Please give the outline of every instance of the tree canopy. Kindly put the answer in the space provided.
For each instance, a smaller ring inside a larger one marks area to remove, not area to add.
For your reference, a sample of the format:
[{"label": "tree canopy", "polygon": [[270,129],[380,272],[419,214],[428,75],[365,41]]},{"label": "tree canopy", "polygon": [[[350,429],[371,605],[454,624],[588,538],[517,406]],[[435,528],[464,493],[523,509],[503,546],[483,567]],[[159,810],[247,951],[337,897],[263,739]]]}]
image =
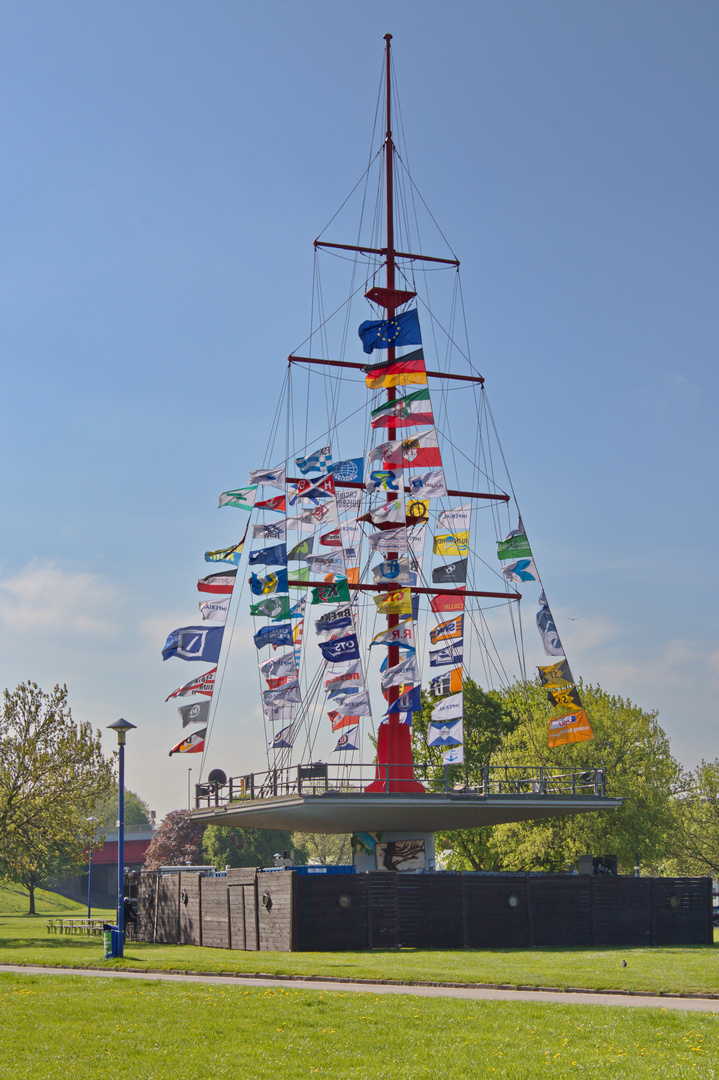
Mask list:
[{"label": "tree canopy", "polygon": [[205,861],[202,849],[202,842],[206,825],[195,822],[191,819],[187,810],[176,810],[168,813],[154,835],[146,852],[144,866],[145,870],[156,870],[163,866],[203,865]]},{"label": "tree canopy", "polygon": [[[220,826],[208,825],[203,839],[203,850],[206,861],[220,869],[227,867],[272,867],[275,853],[293,848],[293,837],[290,832],[274,830],[248,829],[235,826]],[[306,863],[306,855],[303,849],[296,849],[296,861]]]},{"label": "tree canopy", "polygon": [[93,839],[95,823],[89,820],[97,802],[107,796],[113,786],[113,765],[102,753],[99,729],[94,734],[90,724],[74,722],[67,701],[67,688],[58,686],[46,694],[35,683],[27,681],[11,692],[4,690],[0,725],[0,869],[7,878],[24,885],[30,893],[30,911],[34,914],[34,889],[50,877],[80,865]]},{"label": "tree canopy", "polygon": [[684,775],[679,783],[674,803],[674,826],[667,840],[667,870],[672,873],[719,877],[719,758],[711,762],[702,761],[696,769]]},{"label": "tree canopy", "polygon": [[[142,828],[149,829],[153,826],[149,805],[139,795],[126,788],[124,795],[124,820],[125,828]],[[98,800],[93,809],[93,816],[98,819],[97,826],[100,831],[113,831],[116,826],[118,807],[118,787],[116,783],[109,794]]]}]

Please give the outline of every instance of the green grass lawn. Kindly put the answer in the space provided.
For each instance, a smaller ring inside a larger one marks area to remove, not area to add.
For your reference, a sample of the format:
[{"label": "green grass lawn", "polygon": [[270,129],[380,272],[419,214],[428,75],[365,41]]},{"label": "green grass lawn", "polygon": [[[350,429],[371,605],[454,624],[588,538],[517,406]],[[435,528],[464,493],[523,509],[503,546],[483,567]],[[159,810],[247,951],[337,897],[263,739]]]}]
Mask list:
[{"label": "green grass lawn", "polygon": [[407,949],[366,952],[321,953],[285,953],[247,952],[172,945],[150,945],[127,941],[124,960],[103,962],[101,939],[52,935],[46,933],[44,918],[0,916],[0,963],[28,963],[80,967],[102,964],[139,970],[158,969],[185,971],[331,975],[344,977],[417,981],[481,982],[523,986],[581,987],[593,989],[615,989],[674,992],[719,993],[719,946],[633,949],[576,949],[415,951]]},{"label": "green grass lawn", "polygon": [[[37,888],[35,892],[35,904],[37,913],[43,915],[64,915],[69,917],[86,915],[86,906],[55,893]],[[18,915],[27,914],[29,906],[29,895],[26,889],[18,885],[9,884],[0,886],[0,915]]]},{"label": "green grass lawn", "polygon": [[514,1078],[595,1076],[607,1080],[637,1080],[652,1077],[719,1078],[719,1016],[711,1014],[518,1002],[477,1002],[350,993],[142,982],[128,984],[70,977],[0,975],[0,1077],[62,1080],[75,1077],[192,1080],[202,1076],[331,1080],[342,1078],[414,1080],[418,1078]]}]

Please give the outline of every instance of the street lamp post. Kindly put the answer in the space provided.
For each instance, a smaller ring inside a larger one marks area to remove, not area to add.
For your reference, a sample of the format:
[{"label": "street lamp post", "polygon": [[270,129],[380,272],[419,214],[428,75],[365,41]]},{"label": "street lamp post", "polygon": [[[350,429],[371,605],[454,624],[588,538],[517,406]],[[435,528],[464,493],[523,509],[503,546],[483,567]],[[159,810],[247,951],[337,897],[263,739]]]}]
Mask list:
[{"label": "street lamp post", "polygon": [[119,955],[123,956],[124,918],[124,751],[127,732],[137,726],[123,719],[120,719],[107,727],[117,733],[119,753],[118,776],[118,827],[117,896],[117,925],[119,933]]}]

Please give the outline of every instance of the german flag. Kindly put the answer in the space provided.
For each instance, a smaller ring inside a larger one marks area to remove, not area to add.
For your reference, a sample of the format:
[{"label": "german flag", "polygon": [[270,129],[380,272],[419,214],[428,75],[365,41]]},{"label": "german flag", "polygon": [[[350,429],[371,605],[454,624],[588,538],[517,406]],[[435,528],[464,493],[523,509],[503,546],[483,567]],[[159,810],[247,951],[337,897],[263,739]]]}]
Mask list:
[{"label": "german flag", "polygon": [[418,384],[427,385],[427,380],[423,350],[419,349],[390,363],[386,362],[373,365],[366,365],[363,369],[366,374],[366,386],[371,389],[394,387],[402,385]]}]

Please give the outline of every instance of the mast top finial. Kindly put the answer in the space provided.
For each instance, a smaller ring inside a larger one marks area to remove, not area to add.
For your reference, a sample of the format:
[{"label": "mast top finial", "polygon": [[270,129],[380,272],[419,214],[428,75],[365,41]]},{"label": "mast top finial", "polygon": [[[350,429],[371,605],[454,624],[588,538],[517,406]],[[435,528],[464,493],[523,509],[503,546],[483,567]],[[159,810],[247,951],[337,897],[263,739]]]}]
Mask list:
[{"label": "mast top finial", "polygon": [[389,42],[392,38],[394,36],[390,33],[385,33],[387,34],[383,35],[385,40]]}]

